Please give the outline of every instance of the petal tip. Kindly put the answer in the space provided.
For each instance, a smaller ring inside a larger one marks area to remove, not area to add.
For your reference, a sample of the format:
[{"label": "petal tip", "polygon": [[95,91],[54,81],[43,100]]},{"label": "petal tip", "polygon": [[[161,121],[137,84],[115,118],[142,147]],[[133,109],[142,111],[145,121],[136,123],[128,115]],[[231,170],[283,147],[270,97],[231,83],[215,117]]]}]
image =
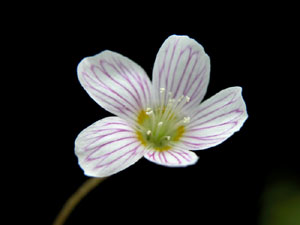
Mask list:
[{"label": "petal tip", "polygon": [[137,162],[144,154],[144,149],[136,138],[132,129],[126,121],[117,117],[108,117],[98,121],[85,129],[79,134],[75,141],[75,154],[78,159],[78,163],[86,176],[97,177],[106,177],[117,173],[127,168]]}]

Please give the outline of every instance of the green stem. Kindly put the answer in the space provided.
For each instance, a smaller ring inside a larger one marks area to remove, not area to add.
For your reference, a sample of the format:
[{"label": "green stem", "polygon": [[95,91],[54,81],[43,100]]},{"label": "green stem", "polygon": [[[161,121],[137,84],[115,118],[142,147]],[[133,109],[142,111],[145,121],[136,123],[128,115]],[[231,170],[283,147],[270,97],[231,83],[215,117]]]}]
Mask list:
[{"label": "green stem", "polygon": [[53,225],[60,225],[64,224],[64,223],[70,214],[79,202],[93,189],[106,178],[90,178],[84,182],[77,190],[67,201],[64,205],[54,221]]}]

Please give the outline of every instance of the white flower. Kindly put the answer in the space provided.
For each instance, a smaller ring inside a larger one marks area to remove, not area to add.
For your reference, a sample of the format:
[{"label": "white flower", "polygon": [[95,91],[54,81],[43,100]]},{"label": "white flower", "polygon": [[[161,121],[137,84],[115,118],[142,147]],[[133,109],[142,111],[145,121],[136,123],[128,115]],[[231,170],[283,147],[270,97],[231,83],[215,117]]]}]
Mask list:
[{"label": "white flower", "polygon": [[142,68],[131,60],[117,53],[109,51],[104,51],[94,56],[85,58],[78,64],[78,75],[80,83],[91,97],[102,107],[117,116],[107,117],[96,122],[82,131],[78,136],[75,142],[75,152],[79,160],[80,165],[86,175],[96,177],[105,177],[116,173],[130,166],[143,157],[158,164],[173,167],[180,167],[194,164],[198,159],[197,155],[189,150],[200,150],[218,145],[240,129],[247,117],[246,106],[241,94],[242,89],[238,87],[232,87],[224,90],[200,104],[206,92],[209,81],[210,67],[210,59],[200,44],[186,36],[180,36],[172,35],[164,42],[157,55],[154,65],[152,83]]}]

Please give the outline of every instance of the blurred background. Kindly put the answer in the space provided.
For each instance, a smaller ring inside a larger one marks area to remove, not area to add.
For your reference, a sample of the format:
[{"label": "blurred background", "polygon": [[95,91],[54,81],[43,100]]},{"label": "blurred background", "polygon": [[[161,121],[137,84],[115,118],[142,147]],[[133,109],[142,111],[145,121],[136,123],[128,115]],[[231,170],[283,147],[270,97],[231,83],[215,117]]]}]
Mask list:
[{"label": "blurred background", "polygon": [[36,214],[33,222],[40,224],[51,224],[67,198],[87,179],[78,165],[74,150],[74,140],[81,130],[100,119],[111,115],[95,103],[83,89],[77,79],[76,68],[82,58],[96,54],[106,49],[118,52],[128,57],[143,67],[150,77],[157,52],[164,40],[171,34],[187,35],[201,43],[211,59],[211,79],[205,99],[230,86],[242,86],[249,117],[242,129],[222,144],[210,149],[196,152],[200,159],[196,165],[185,168],[169,168],[156,165],[144,159],[127,169],[107,179],[81,202],[65,224],[112,224],[120,222],[134,224],[148,223],[153,224],[168,223],[200,224],[287,225],[300,225],[300,205],[299,166],[298,147],[293,146],[293,131],[286,128],[293,114],[286,115],[287,110],[294,113],[289,104],[290,99],[283,96],[288,91],[286,79],[289,72],[281,67],[286,59],[283,53],[285,47],[272,38],[277,34],[267,30],[268,26],[255,27],[245,23],[243,26],[223,26],[207,30],[189,31],[185,30],[161,31],[156,30],[112,32],[99,29],[91,30],[73,31],[67,37],[59,33],[51,34],[51,38],[41,42],[41,46],[48,46],[42,51],[48,55],[39,68],[40,73],[36,78],[31,95],[40,97],[35,103],[36,109],[31,116],[33,120],[38,121],[38,128],[31,135],[36,140],[32,148],[33,162],[29,175],[30,179],[38,182],[38,187],[34,187],[33,195],[28,196],[28,201],[33,201]]}]

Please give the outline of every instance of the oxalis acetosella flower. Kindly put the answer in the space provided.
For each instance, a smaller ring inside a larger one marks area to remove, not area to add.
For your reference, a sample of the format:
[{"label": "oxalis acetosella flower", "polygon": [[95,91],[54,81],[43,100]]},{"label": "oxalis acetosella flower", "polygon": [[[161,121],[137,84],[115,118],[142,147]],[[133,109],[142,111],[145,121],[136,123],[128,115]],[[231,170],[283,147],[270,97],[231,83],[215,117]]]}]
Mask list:
[{"label": "oxalis acetosella flower", "polygon": [[80,83],[90,96],[102,107],[116,116],[107,117],[96,122],[82,131],[78,136],[75,142],[75,152],[79,160],[80,165],[86,175],[94,177],[106,177],[125,169],[143,157],[157,164],[172,167],[182,167],[195,164],[199,157],[192,150],[200,150],[209,148],[220,144],[241,128],[248,116],[245,103],[241,95],[242,87],[233,87],[223,90],[201,103],[206,92],[209,81],[210,69],[210,58],[204,51],[203,47],[193,39],[186,36],[171,35],[163,44],[158,53],[154,64],[152,82],[141,67],[129,59],[117,53],[110,51],[104,51],[94,56],[85,58],[78,64],[78,75]]}]

